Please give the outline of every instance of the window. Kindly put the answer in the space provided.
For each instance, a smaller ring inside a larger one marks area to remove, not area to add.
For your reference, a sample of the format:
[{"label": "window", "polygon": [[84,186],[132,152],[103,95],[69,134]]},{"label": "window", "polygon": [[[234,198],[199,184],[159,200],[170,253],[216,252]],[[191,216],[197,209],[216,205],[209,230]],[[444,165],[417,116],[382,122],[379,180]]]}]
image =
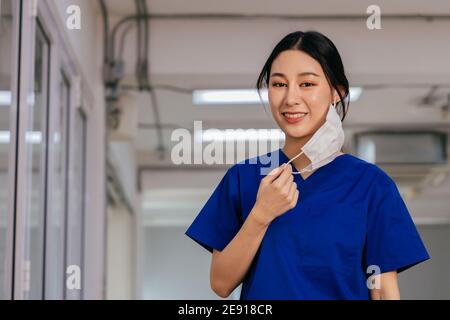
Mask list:
[{"label": "window", "polygon": [[[81,276],[83,276],[84,236],[85,206],[85,194],[86,150],[86,117],[82,109],[73,110],[74,117],[72,122],[73,128],[73,138],[70,145],[72,155],[70,163],[71,179],[69,179],[69,201],[67,239],[67,259],[66,266],[77,266],[81,272]],[[82,299],[82,286],[81,290],[75,289],[67,289],[66,299]],[[80,278],[80,286],[84,282]]]},{"label": "window", "polygon": [[11,159],[15,158],[14,138],[15,130],[14,120],[17,109],[12,107],[16,100],[14,90],[17,72],[15,68],[16,64],[18,35],[17,20],[19,12],[17,4],[12,0],[0,0],[0,92],[0,299],[6,299],[10,298],[11,291],[10,284],[7,279],[11,279],[9,273],[12,266],[12,246],[8,239],[8,235],[12,236],[11,219],[12,215],[8,213],[13,212],[14,188],[10,187],[13,180],[14,171],[11,167]]},{"label": "window", "polygon": [[[81,77],[75,62],[58,30],[47,2],[37,2],[9,0],[0,0],[0,299],[83,299],[84,254],[86,167],[86,147],[87,113],[78,105],[82,102],[90,103],[81,99]],[[81,289],[66,287],[67,266],[78,266]]]},{"label": "window", "polygon": [[49,171],[49,186],[51,186],[51,191],[49,194],[49,216],[47,222],[47,248],[46,257],[47,261],[46,266],[46,299],[62,299],[64,295],[65,281],[65,230],[67,206],[67,166],[69,145],[68,144],[68,136],[70,101],[70,83],[63,71],[59,75],[59,99],[53,111],[54,126],[49,143],[52,147]]},{"label": "window", "polygon": [[25,131],[26,181],[25,193],[24,234],[24,255],[23,259],[25,276],[23,286],[23,298],[28,299],[39,299],[43,298],[44,264],[44,232],[46,205],[46,174],[47,152],[46,148],[48,103],[49,57],[49,42],[40,24],[36,24],[33,86],[26,105],[29,118]]}]

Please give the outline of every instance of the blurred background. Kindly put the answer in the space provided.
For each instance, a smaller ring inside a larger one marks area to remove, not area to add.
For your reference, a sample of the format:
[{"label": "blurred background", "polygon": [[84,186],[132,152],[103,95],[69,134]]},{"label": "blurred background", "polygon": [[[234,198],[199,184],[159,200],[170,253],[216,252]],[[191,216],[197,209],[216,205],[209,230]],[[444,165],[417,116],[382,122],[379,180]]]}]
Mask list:
[{"label": "blurred background", "polygon": [[[185,231],[230,165],[252,155],[241,151],[233,153],[232,161],[211,164],[192,162],[208,144],[228,142],[224,129],[244,129],[231,136],[234,142],[261,145],[254,153],[262,154],[283,145],[283,135],[272,118],[269,107],[262,104],[253,90],[259,73],[275,44],[288,32],[316,30],[328,36],[340,51],[353,92],[348,115],[344,122],[346,138],[345,151],[378,165],[395,180],[432,258],[399,276],[402,299],[450,299],[450,175],[448,157],[450,122],[450,1],[377,1],[375,9],[370,1],[352,0],[330,1],[268,0],[224,1],[202,0],[0,0],[0,299],[219,299],[209,287],[210,253],[185,236]],[[172,154],[179,141],[176,133],[180,131],[191,136],[192,149],[186,164],[174,163]],[[379,28],[370,28],[371,14],[381,12]],[[194,133],[204,138],[196,150]],[[240,298],[238,288],[228,299]],[[194,121],[202,121],[199,131],[194,126]]]}]

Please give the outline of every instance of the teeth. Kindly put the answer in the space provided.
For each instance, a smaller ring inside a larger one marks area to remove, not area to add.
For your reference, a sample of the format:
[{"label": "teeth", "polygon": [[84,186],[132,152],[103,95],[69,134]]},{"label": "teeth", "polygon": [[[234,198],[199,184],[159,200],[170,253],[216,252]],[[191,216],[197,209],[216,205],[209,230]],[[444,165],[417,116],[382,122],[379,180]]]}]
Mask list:
[{"label": "teeth", "polygon": [[292,114],[284,113],[284,116],[288,118],[300,118],[305,116],[307,114],[305,113],[300,113]]}]

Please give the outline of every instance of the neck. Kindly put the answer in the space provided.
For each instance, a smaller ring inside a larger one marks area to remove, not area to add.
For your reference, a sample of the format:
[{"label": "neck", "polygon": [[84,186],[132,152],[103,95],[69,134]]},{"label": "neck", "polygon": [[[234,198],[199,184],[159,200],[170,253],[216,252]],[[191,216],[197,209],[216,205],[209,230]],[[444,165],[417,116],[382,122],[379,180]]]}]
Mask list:
[{"label": "neck", "polygon": [[[312,136],[313,135],[309,135],[304,137],[298,138],[293,138],[286,135],[286,141],[284,146],[282,150],[290,160],[301,152],[301,148],[305,145]],[[311,163],[311,162],[305,154],[302,154],[294,160],[293,159],[292,164],[299,170],[303,169]]]}]

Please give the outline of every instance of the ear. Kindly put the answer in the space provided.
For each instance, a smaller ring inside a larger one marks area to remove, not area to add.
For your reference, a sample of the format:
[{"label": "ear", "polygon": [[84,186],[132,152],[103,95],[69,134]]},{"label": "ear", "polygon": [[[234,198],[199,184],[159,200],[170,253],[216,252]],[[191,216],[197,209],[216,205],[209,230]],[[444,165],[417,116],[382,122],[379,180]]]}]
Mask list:
[{"label": "ear", "polygon": [[[333,94],[334,92],[333,98],[336,103],[336,104],[340,102],[341,99],[340,99],[339,95],[336,90],[333,89]],[[338,88],[342,96],[343,98],[345,94],[345,91],[343,87],[342,86],[338,86]]]}]

